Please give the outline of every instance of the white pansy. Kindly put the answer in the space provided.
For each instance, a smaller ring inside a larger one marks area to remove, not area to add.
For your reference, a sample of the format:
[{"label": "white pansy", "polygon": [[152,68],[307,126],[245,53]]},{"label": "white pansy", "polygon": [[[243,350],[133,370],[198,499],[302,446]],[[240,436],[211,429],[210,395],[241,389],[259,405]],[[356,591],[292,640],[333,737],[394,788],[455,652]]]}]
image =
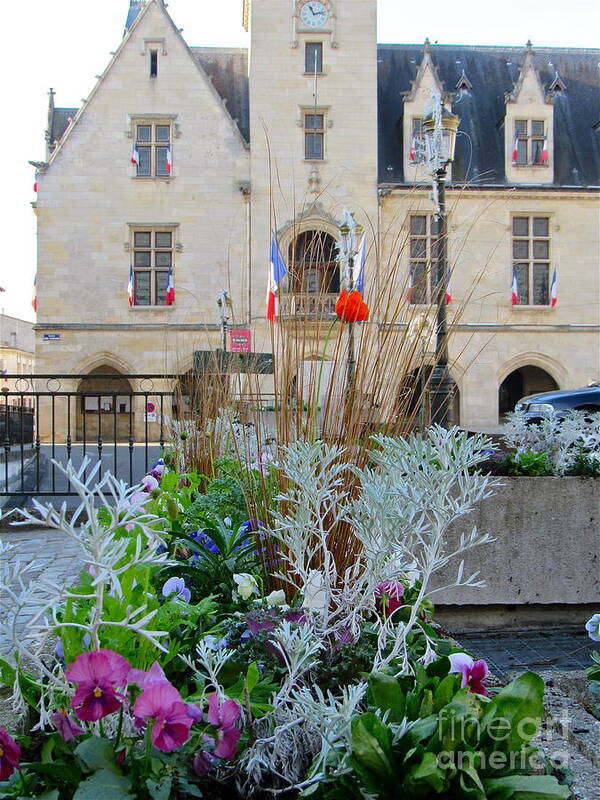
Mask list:
[{"label": "white pansy", "polygon": [[246,599],[250,598],[252,594],[258,594],[259,592],[258,585],[255,578],[251,575],[246,573],[233,574],[233,579],[237,586],[237,592],[242,599]]},{"label": "white pansy", "polygon": [[310,608],[318,610],[323,610],[326,602],[326,592],[323,574],[317,570],[311,570],[308,575],[307,580],[303,589],[303,599],[302,606],[306,608]]},{"label": "white pansy", "polygon": [[268,606],[281,606],[286,604],[286,598],[284,590],[276,590],[278,591],[273,591],[264,598]]}]

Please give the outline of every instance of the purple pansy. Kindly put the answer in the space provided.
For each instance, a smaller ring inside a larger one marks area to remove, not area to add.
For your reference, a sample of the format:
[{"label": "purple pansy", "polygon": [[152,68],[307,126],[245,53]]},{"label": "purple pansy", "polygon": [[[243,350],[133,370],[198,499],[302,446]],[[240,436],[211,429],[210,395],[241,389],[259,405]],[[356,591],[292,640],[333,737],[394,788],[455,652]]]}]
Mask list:
[{"label": "purple pansy", "polygon": [[242,732],[235,726],[240,717],[240,708],[234,700],[226,700],[220,704],[217,694],[213,693],[209,697],[208,720],[210,724],[218,728],[217,735],[217,742],[213,752],[215,756],[229,760],[234,759],[237,749],[237,744]]},{"label": "purple pansy", "polygon": [[471,693],[487,696],[488,692],[483,682],[489,671],[487,664],[484,660],[474,661],[470,656],[465,653],[453,653],[448,656],[451,665],[450,673],[462,674],[461,688],[468,687]]},{"label": "purple pansy", "polygon": [[68,742],[85,732],[68,714],[67,710],[62,710],[51,714],[52,721],[58,732],[64,741]]},{"label": "purple pansy", "polygon": [[5,730],[0,727],[0,781],[6,781],[14,771],[19,766],[18,762],[21,757],[21,750],[19,746]]},{"label": "purple pansy", "polygon": [[203,529],[190,533],[190,538],[209,552],[217,555],[221,552],[219,547],[207,533]]},{"label": "purple pansy", "polygon": [[78,655],[75,661],[65,672],[65,677],[71,682],[77,685],[77,690],[70,704],[78,718],[83,721],[94,722],[118,710],[122,706],[123,695],[116,690],[127,685],[127,677],[131,667],[123,657],[111,650],[101,649]]},{"label": "purple pansy", "polygon": [[174,594],[178,598],[189,604],[191,597],[191,591],[187,588],[183,578],[171,577],[164,584],[162,588],[162,593],[164,597],[168,597]]},{"label": "purple pansy", "polygon": [[390,580],[380,584],[375,590],[374,593],[378,610],[380,610],[384,617],[390,616],[392,614],[403,605],[401,599],[404,593],[404,586],[399,582]]}]

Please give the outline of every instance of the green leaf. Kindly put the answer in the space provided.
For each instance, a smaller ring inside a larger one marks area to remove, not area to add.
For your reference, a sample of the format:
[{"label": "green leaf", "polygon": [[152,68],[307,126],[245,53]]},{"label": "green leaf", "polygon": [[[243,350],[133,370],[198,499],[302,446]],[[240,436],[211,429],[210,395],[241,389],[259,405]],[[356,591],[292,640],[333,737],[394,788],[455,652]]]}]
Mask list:
[{"label": "green leaf", "polygon": [[423,697],[419,711],[419,718],[424,718],[431,715],[434,710],[433,699],[433,695],[431,689],[427,689],[423,691]]},{"label": "green leaf", "polygon": [[245,687],[249,694],[250,694],[260,681],[260,674],[256,662],[252,662],[248,667],[246,674],[245,683]]},{"label": "green leaf", "polygon": [[542,679],[532,672],[527,672],[514,680],[498,693],[486,707],[481,723],[481,743],[493,749],[508,753],[518,751],[534,737],[538,730],[544,713],[543,702],[544,685]]},{"label": "green leaf", "polygon": [[168,775],[159,783],[148,778],[146,781],[146,785],[149,791],[152,800],[169,800],[172,784],[172,778]]},{"label": "green leaf", "polygon": [[81,742],[76,748],[75,752],[91,771],[102,770],[107,770],[116,774],[120,774],[120,771],[115,762],[115,753],[112,743],[103,738],[93,736]]},{"label": "green leaf", "polygon": [[376,775],[382,780],[387,781],[392,779],[393,773],[391,764],[392,752],[392,732],[374,713],[366,713],[361,715],[352,722],[352,751],[354,758],[368,770]]},{"label": "green leaf", "polygon": [[[487,797],[493,800],[500,797],[505,798],[509,797],[515,800],[566,800],[572,795],[569,787],[560,785],[555,777],[546,775],[540,776],[515,775],[492,779],[484,779],[483,784]],[[510,790],[510,794],[505,793]]]},{"label": "green leaf", "polygon": [[59,800],[59,791],[56,789],[50,790],[41,795],[37,796],[37,800]]},{"label": "green leaf", "polygon": [[133,800],[133,796],[128,792],[131,787],[131,781],[127,778],[104,769],[100,769],[80,784],[73,796],[72,800],[103,800]]},{"label": "green leaf", "polygon": [[10,689],[13,686],[15,677],[15,669],[7,662],[3,659],[0,659],[0,685],[9,687]]},{"label": "green leaf", "polygon": [[406,782],[409,786],[414,783],[423,782],[432,787],[436,794],[440,794],[446,788],[446,784],[444,771],[438,765],[436,755],[427,751],[420,762],[409,770],[406,775]]},{"label": "green leaf", "polygon": [[382,711],[389,711],[389,717],[390,721],[399,723],[404,719],[405,703],[405,698],[397,679],[389,675],[381,673],[372,673],[369,678],[369,690],[373,704]]},{"label": "green leaf", "polygon": [[447,675],[438,685],[434,692],[433,699],[434,711],[439,712],[442,708],[450,703],[458,690],[458,676],[454,675]]}]

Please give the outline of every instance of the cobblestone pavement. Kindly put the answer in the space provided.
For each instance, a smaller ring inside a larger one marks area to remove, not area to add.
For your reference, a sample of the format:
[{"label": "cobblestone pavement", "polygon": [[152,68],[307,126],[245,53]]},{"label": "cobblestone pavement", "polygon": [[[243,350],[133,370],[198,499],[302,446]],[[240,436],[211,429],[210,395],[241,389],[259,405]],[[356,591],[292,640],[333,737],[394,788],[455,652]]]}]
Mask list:
[{"label": "cobblestone pavement", "polygon": [[[45,529],[11,528],[12,529],[0,531],[0,540],[14,545],[15,549],[2,558],[17,557],[25,562],[34,561],[41,567],[30,575],[30,581],[43,574],[45,578],[61,585],[76,578],[81,566],[77,544],[60,531]],[[26,610],[18,617],[18,629],[22,630],[40,606],[34,603],[31,608]],[[35,590],[32,598],[42,600],[41,586],[39,590]],[[0,651],[6,652],[7,642],[0,642]],[[0,607],[5,605],[5,598],[0,598]]]}]

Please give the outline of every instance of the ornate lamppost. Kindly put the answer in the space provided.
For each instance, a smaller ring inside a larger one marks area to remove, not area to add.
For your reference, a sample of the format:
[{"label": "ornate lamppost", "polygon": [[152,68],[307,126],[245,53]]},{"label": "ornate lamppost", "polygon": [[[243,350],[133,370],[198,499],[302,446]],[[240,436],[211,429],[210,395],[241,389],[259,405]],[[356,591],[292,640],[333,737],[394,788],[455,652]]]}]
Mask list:
[{"label": "ornate lamppost", "polygon": [[[355,288],[355,281],[354,266],[362,229],[356,222],[353,213],[344,208],[342,219],[339,225],[339,240],[337,244],[338,253],[337,258],[341,266],[342,286],[349,295]],[[348,345],[346,369],[346,396],[350,395],[354,383],[355,361],[354,322],[350,320],[347,324],[348,336]]]},{"label": "ornate lamppost", "polygon": [[435,269],[435,294],[434,301],[437,308],[435,363],[430,382],[431,393],[432,421],[450,429],[453,423],[452,405],[454,386],[448,370],[448,336],[446,306],[446,299],[448,292],[447,241],[447,228],[445,190],[448,165],[453,161],[459,117],[446,110],[441,97],[438,93],[433,97],[431,109],[422,120],[422,127],[425,143],[424,162],[433,182],[433,199],[436,206],[435,216],[437,227]]}]

